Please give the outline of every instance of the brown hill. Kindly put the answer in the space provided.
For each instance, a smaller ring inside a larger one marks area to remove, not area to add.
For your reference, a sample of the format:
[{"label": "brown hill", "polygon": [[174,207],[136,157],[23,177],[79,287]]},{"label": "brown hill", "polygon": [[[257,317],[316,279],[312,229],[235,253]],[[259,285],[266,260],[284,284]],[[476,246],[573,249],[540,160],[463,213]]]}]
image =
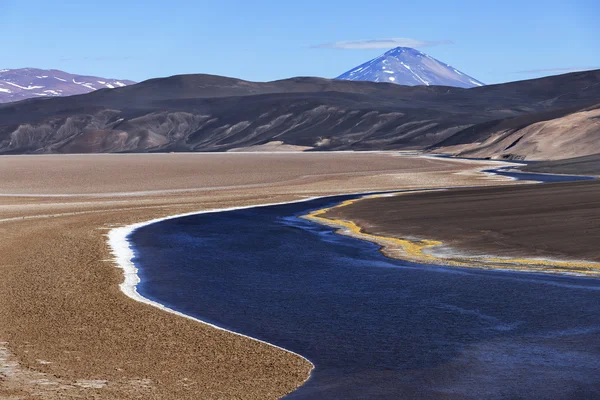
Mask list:
[{"label": "brown hill", "polygon": [[[458,137],[452,137],[438,145],[441,151],[448,152],[465,157],[540,160],[555,160],[578,156],[590,155],[599,152],[600,134],[600,103],[592,107],[579,110],[571,109],[524,115],[499,121],[490,127],[484,127],[480,131],[486,134],[478,136],[475,142],[452,145],[447,144]],[[483,127],[480,125],[470,129],[476,130]],[[473,140],[471,136],[466,140]]]}]

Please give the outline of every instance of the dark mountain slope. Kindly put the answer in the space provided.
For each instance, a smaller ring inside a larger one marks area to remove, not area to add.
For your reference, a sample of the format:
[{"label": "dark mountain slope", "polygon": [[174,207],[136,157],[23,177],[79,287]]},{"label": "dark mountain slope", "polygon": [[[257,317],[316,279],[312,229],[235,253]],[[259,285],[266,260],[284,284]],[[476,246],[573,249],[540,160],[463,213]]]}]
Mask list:
[{"label": "dark mountain slope", "polygon": [[480,143],[499,131],[513,128],[511,118],[523,118],[523,124],[540,121],[536,113],[562,113],[582,110],[600,101],[600,71],[589,71],[526,81],[468,89],[433,86],[406,86],[365,82],[337,81],[318,78],[296,78],[273,82],[259,83],[208,75],[185,75],[151,80],[127,87],[99,90],[90,94],[52,99],[35,99],[0,105],[0,153],[199,151],[221,151],[279,141],[289,144],[330,150],[413,149],[444,149],[475,142]]}]

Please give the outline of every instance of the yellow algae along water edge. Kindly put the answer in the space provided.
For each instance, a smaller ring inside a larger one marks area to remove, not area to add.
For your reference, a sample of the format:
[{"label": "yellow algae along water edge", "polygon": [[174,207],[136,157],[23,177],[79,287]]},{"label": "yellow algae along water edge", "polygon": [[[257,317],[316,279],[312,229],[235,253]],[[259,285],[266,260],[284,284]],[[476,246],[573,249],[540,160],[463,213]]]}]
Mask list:
[{"label": "yellow algae along water edge", "polygon": [[343,201],[339,204],[331,207],[320,209],[303,216],[302,218],[325,225],[339,228],[337,233],[372,242],[382,246],[382,251],[386,256],[416,263],[484,269],[496,269],[533,272],[538,272],[596,277],[600,277],[600,263],[581,261],[570,261],[534,258],[518,258],[487,256],[452,256],[444,257],[433,254],[435,249],[445,245],[442,241],[424,239],[418,240],[383,236],[364,232],[362,228],[353,221],[324,217],[328,211],[348,206],[362,200],[379,197],[390,196],[390,194],[380,194],[363,196],[357,199]]}]

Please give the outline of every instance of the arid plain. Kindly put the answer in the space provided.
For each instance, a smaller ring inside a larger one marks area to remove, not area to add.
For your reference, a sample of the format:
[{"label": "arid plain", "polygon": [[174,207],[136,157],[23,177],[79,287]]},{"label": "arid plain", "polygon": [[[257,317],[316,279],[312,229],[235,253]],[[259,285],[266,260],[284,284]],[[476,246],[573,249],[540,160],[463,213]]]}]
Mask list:
[{"label": "arid plain", "polygon": [[36,398],[168,399],[175,398],[277,398],[288,393],[307,379],[312,366],[302,358],[271,346],[176,316],[126,297],[119,289],[124,273],[115,263],[105,236],[111,228],[176,214],[219,208],[281,202],[319,196],[368,191],[501,184],[509,184],[513,181],[476,172],[503,163],[453,160],[386,153],[300,153],[294,154],[238,153],[233,154],[199,154],[8,156],[0,158],[0,230],[3,239],[0,243],[2,277],[0,284],[0,398],[13,399]]},{"label": "arid plain", "polygon": [[387,256],[429,264],[573,274],[600,277],[600,254],[597,249],[600,233],[597,228],[600,220],[599,186],[597,180],[586,181],[553,183],[499,187],[456,188],[451,190],[404,193],[394,196],[363,198],[320,211],[316,221],[347,227],[350,235],[378,243],[384,247],[383,251]]}]

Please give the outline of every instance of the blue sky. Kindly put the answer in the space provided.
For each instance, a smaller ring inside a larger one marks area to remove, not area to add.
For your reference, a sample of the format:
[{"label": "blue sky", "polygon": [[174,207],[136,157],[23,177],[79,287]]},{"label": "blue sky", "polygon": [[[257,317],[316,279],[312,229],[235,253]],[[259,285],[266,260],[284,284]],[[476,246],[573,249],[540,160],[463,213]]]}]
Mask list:
[{"label": "blue sky", "polygon": [[305,0],[301,1],[273,0],[238,0],[96,1],[0,0],[0,34],[2,45],[0,52],[0,69],[26,67],[54,68],[76,73],[135,80],[185,73],[211,73],[258,81],[280,79],[293,76],[314,76],[333,77],[384,52],[387,38],[403,38],[395,43],[416,45],[421,50],[486,83],[493,83],[531,78],[576,69],[600,68],[600,0],[450,1],[446,0],[410,1]]}]

